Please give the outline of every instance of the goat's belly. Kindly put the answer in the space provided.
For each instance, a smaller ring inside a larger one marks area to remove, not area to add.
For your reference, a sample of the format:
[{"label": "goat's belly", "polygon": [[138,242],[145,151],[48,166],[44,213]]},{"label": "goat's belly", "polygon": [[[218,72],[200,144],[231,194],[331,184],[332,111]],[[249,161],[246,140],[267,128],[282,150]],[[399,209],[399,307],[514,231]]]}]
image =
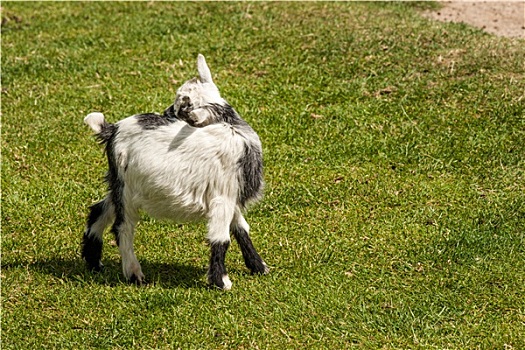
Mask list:
[{"label": "goat's belly", "polygon": [[135,196],[134,203],[138,208],[144,211],[153,218],[165,220],[169,220],[181,223],[186,222],[194,222],[203,220],[206,216],[206,209],[204,204],[189,198],[185,199],[178,196],[166,196],[162,193],[151,191],[140,196]]},{"label": "goat's belly", "polygon": [[169,207],[159,208],[155,202],[152,206],[147,204],[143,206],[143,210],[150,216],[157,219],[173,221],[179,223],[196,222],[204,220],[205,216],[202,211],[198,211],[197,208],[192,208],[189,210],[187,210],[191,208],[184,208],[184,209],[171,206]]}]

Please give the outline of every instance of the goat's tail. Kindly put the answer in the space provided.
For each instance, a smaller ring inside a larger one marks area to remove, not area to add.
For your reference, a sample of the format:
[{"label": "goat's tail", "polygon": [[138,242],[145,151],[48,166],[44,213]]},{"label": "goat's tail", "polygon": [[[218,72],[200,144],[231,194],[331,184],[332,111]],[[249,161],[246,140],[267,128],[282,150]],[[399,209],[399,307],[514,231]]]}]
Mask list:
[{"label": "goat's tail", "polygon": [[102,143],[106,143],[111,137],[114,133],[115,129],[115,125],[106,122],[103,114],[99,112],[94,112],[87,115],[84,119],[84,123],[91,127],[91,129],[95,132],[97,136],[101,141]]},{"label": "goat's tail", "polygon": [[101,133],[103,129],[105,124],[108,124],[105,122],[105,118],[103,114],[99,112],[95,112],[88,114],[84,119],[84,123],[85,123],[91,127],[93,131],[97,134]]}]

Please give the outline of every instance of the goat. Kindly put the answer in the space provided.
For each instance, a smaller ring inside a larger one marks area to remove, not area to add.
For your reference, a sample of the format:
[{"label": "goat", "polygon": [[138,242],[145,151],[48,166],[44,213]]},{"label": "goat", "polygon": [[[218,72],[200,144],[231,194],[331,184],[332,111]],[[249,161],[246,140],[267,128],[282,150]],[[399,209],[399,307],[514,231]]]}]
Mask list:
[{"label": "goat", "polygon": [[109,191],[104,199],[91,206],[82,243],[82,256],[91,270],[98,271],[102,269],[102,238],[105,228],[112,223],[112,229],[121,255],[123,272],[126,279],[141,285],[146,281],[133,249],[134,230],[139,218],[139,210],[143,210],[154,218],[167,219],[177,222],[194,222],[207,219],[208,229],[207,238],[211,247],[211,256],[207,277],[210,284],[227,291],[232,285],[225,266],[225,256],[230,243],[230,231],[239,244],[246,266],[252,273],[265,274],[270,270],[254,248],[249,233],[249,226],[242,214],[248,206],[262,197],[263,181],[262,145],[257,134],[221,96],[203,56],[199,54],[197,60],[198,77],[185,82],[177,91],[175,101],[162,115],[153,113],[133,115],[114,124],[107,123],[102,113],[90,113],[84,120],[96,134],[105,148],[109,169],[106,176]]}]

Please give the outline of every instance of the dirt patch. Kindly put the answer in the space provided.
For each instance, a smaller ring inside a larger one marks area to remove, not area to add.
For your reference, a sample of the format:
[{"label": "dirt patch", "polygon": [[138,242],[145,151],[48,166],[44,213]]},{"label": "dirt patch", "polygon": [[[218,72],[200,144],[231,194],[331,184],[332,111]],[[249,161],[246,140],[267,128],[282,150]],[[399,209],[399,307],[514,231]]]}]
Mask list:
[{"label": "dirt patch", "polygon": [[425,17],[447,22],[462,22],[484,30],[490,33],[506,37],[525,38],[525,2],[521,1],[515,1],[511,2],[503,1],[441,1],[443,7],[438,10],[424,13]]}]

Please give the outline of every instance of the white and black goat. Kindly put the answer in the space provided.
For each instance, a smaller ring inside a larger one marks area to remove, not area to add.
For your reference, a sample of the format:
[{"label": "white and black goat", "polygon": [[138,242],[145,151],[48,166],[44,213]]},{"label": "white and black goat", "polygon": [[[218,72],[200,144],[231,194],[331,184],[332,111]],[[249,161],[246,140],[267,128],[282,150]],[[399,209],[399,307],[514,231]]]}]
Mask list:
[{"label": "white and black goat", "polygon": [[92,270],[102,269],[102,238],[105,228],[112,223],[112,229],[121,255],[124,275],[128,280],[140,284],[144,283],[144,276],[133,249],[134,230],[139,218],[139,210],[143,210],[153,217],[183,222],[207,220],[211,254],[208,276],[209,283],[225,290],[232,288],[225,265],[225,256],[230,243],[230,231],[239,244],[246,266],[254,273],[266,274],[269,269],[255,249],[249,235],[249,226],[243,216],[243,211],[249,203],[260,199],[263,187],[262,148],[258,135],[219,94],[203,55],[197,57],[198,78],[187,81],[178,89],[174,103],[162,114],[141,114],[132,116],[113,124],[107,123],[102,113],[91,113],[84,120],[91,127],[105,146],[109,167],[106,178],[109,189],[106,197],[92,206],[83,238],[82,256]]}]

